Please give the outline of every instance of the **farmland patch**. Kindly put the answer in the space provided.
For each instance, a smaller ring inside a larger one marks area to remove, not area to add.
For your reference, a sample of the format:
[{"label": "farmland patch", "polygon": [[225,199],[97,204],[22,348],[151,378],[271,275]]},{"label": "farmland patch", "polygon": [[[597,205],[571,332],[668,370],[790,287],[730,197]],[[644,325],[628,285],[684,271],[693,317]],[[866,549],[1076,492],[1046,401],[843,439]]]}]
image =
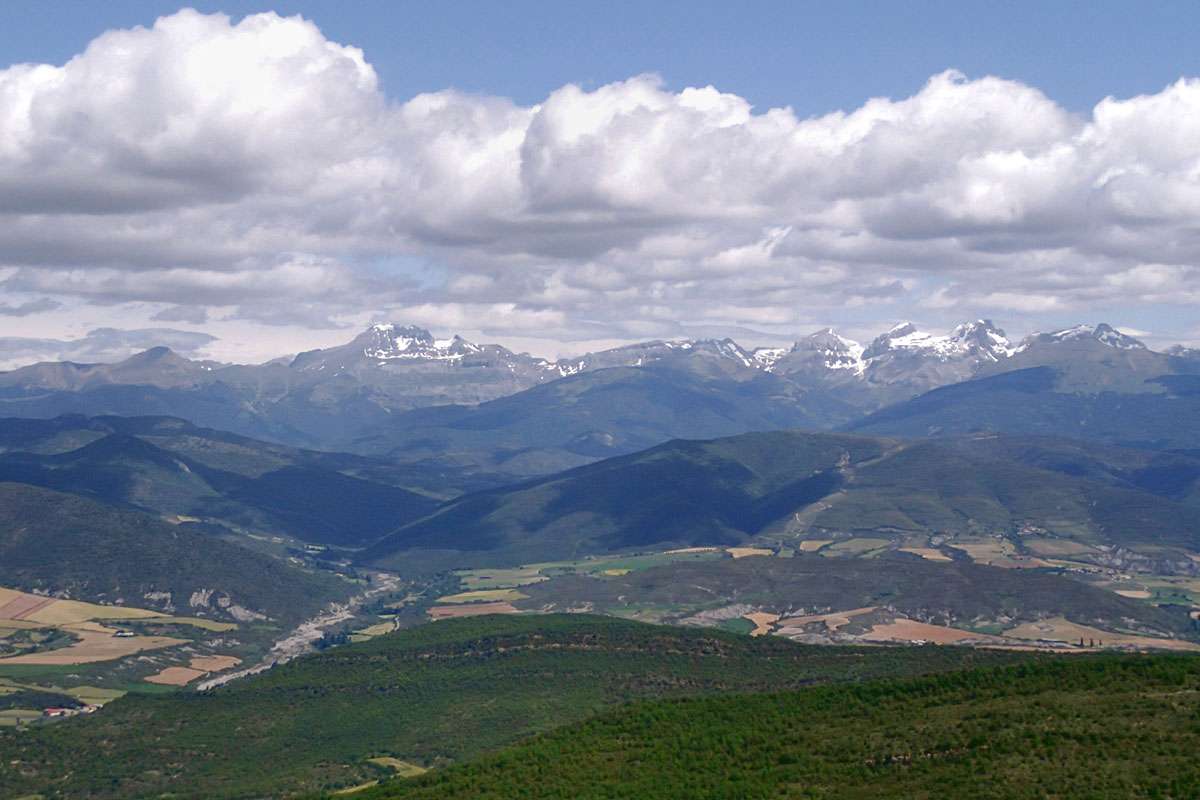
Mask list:
[{"label": "farmland patch", "polygon": [[520,612],[508,602],[493,602],[491,603],[480,603],[444,606],[434,606],[428,610],[429,616],[434,620],[492,614],[515,614]]},{"label": "farmland patch", "polygon": [[1072,622],[1063,617],[1054,617],[1034,622],[1025,623],[1005,631],[1005,636],[1018,639],[1052,641],[1078,645],[1081,639],[1088,648],[1093,645],[1106,647],[1144,649],[1162,649],[1192,651],[1200,651],[1200,645],[1183,640],[1159,638],[1112,632]]}]

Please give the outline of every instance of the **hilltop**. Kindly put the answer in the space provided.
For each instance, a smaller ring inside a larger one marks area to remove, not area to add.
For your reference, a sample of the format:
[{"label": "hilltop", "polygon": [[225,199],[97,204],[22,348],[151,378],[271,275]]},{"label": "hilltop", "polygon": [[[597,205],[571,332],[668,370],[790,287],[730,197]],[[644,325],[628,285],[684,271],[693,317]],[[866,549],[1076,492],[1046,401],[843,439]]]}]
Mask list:
[{"label": "hilltop", "polygon": [[211,692],[160,697],[130,696],[108,705],[103,714],[16,734],[0,732],[0,757],[13,768],[0,772],[0,795],[39,792],[50,797],[79,796],[102,798],[172,795],[177,797],[262,796],[349,786],[388,775],[397,763],[420,769],[462,761],[634,699],[795,688],[826,682],[933,673],[966,667],[1028,660],[1028,655],[979,652],[963,648],[900,648],[809,647],[774,638],[755,639],[718,631],[668,628],[593,616],[539,615],[448,620],[307,657]]}]

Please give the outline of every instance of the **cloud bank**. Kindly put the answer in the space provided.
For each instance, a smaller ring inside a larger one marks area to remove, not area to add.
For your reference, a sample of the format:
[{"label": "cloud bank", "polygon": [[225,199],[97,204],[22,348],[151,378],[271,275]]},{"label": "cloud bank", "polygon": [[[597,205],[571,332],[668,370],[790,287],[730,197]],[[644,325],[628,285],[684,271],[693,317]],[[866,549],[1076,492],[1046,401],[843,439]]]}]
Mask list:
[{"label": "cloud bank", "polygon": [[650,74],[593,89],[564,85],[535,106],[447,90],[401,101],[384,96],[365,53],[331,41],[308,21],[261,13],[239,21],[184,10],[147,28],[106,32],[65,65],[23,64],[0,70],[0,317],[53,311],[60,304],[97,310],[135,307],[146,319],[239,324],[239,330],[282,328],[329,329],[375,317],[549,340],[674,335],[681,324],[783,332],[852,312],[859,320],[976,315],[1072,318],[1098,307],[1184,309],[1200,299],[1200,80],[1185,78],[1153,95],[1101,101],[1086,117],[1070,114],[1032,86],[997,78],[938,73],[910,98],[871,100],[859,108],[801,120],[789,108],[754,110],[745,99],[707,87],[672,91]]},{"label": "cloud bank", "polygon": [[214,337],[202,333],[164,328],[124,330],[104,328],[93,330],[78,338],[66,340],[25,337],[0,337],[0,369],[9,369],[31,363],[54,361],[70,361],[78,363],[110,363],[118,361],[155,346],[167,346],[185,356],[199,356],[204,347],[214,342]]}]

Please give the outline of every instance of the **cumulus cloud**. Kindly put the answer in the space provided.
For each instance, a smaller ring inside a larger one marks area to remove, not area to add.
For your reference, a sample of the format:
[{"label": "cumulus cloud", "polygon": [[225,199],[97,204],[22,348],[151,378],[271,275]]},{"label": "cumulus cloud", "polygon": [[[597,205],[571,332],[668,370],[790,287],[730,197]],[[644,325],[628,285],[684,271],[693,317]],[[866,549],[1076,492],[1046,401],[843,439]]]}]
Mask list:
[{"label": "cumulus cloud", "polygon": [[[876,98],[857,108],[802,120],[787,108],[757,110],[744,99],[706,86],[673,91],[651,74],[589,90],[565,85],[534,106],[448,90],[400,100],[383,95],[366,53],[329,40],[310,21],[261,13],[238,21],[184,10],[147,28],[106,32],[65,65],[26,64],[0,69],[0,288],[98,308],[138,301],[159,304],[156,319],[200,323],[212,308],[235,309],[224,317],[270,326],[330,328],[382,314],[447,330],[466,324],[516,336],[601,339],[717,326],[783,332],[849,308],[894,319],[897,305],[924,308],[934,315],[1067,316],[1104,303],[1143,308],[1200,301],[1200,79],[1183,79],[1154,95],[1102,101],[1087,115],[1070,114],[1036,88],[1001,78],[938,73],[910,98]],[[438,280],[419,280],[376,267],[397,255],[435,263]]]},{"label": "cumulus cloud", "polygon": [[15,317],[22,317],[54,310],[60,308],[62,304],[52,299],[43,297],[35,300],[15,304],[5,303],[0,303],[0,316]]},{"label": "cumulus cloud", "polygon": [[202,333],[163,328],[125,330],[104,328],[89,331],[86,335],[75,339],[47,339],[28,337],[0,337],[0,369],[9,369],[26,364],[44,361],[73,361],[79,363],[105,363],[118,361],[155,346],[166,346],[185,356],[201,356],[205,348],[217,340],[214,336]]}]

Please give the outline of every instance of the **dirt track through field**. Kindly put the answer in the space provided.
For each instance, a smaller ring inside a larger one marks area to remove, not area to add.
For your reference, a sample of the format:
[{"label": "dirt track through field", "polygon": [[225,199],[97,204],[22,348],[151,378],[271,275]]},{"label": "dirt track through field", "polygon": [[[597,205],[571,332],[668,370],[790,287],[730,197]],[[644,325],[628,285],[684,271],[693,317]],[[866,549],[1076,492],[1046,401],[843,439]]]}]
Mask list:
[{"label": "dirt track through field", "polygon": [[20,594],[0,607],[0,618],[7,619],[23,620],[52,603],[56,602],[56,598],[50,598],[26,594]]}]

